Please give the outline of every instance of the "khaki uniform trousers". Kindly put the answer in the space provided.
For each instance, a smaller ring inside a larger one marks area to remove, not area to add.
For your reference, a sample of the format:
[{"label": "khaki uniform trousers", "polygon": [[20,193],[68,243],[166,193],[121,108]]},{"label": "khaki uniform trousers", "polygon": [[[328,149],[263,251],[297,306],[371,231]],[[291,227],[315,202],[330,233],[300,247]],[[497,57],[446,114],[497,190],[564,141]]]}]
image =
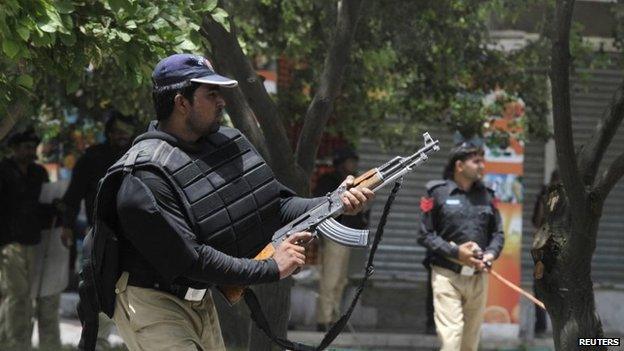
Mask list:
[{"label": "khaki uniform trousers", "polygon": [[0,252],[0,284],[2,300],[0,307],[0,343],[2,350],[32,350],[32,331],[33,325],[32,320],[33,316],[37,318],[38,324],[40,350],[59,350],[61,346],[60,337],[59,310],[60,294],[56,294],[38,298],[34,302],[31,298],[31,280],[35,270],[36,257],[34,247],[15,243],[4,246]]},{"label": "khaki uniform trousers", "polygon": [[317,323],[322,324],[327,324],[335,322],[340,316],[340,310],[343,293],[347,283],[347,277],[350,254],[350,248],[336,243],[330,240],[324,240],[321,255],[321,271],[319,285],[319,295],[317,307]]},{"label": "khaki uniform trousers", "polygon": [[127,285],[128,273],[124,272],[116,284],[116,301],[113,319],[118,329],[120,335],[125,342],[130,351],[141,350],[150,351],[167,350],[192,351],[225,350],[218,317],[210,291],[208,291],[202,301],[195,302],[183,300],[173,295],[153,289],[143,288]]},{"label": "khaki uniform trousers", "polygon": [[95,351],[104,351],[110,349],[112,347],[108,340],[109,337],[112,332],[114,324],[113,320],[108,317],[105,313],[101,312],[98,315],[98,330]]},{"label": "khaki uniform trousers", "polygon": [[439,338],[442,344],[441,351],[476,351],[478,348],[487,295],[488,278],[487,274],[479,274],[471,276],[465,276],[434,265],[432,269],[432,281],[434,312],[434,318]]}]

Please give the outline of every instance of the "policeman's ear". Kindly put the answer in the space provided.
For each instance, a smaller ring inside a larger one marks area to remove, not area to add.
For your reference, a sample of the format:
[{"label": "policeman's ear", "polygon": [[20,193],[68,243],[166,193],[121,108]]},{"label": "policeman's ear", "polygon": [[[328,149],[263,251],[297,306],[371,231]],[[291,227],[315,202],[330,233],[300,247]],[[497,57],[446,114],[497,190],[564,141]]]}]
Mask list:
[{"label": "policeman's ear", "polygon": [[189,100],[184,97],[181,93],[177,93],[174,98],[174,109],[176,109],[180,112],[186,114],[190,109],[191,105]]},{"label": "policeman's ear", "polygon": [[458,159],[458,160],[455,161],[455,170],[460,172],[463,171],[464,167],[464,163],[463,161]]}]

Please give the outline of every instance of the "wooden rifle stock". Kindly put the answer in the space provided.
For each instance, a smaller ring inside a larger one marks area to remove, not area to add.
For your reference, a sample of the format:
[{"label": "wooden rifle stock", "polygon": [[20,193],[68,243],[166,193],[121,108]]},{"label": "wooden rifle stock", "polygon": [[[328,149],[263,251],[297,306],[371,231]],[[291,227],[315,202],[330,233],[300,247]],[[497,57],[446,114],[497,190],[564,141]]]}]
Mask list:
[{"label": "wooden rifle stock", "polygon": [[[232,305],[238,302],[242,297],[246,286],[236,286],[227,285],[223,286],[218,286],[217,288],[222,294],[229,304]],[[272,243],[267,244],[262,251],[253,258],[256,260],[263,260],[271,258],[275,252],[275,248]]]},{"label": "wooden rifle stock", "polygon": [[373,190],[383,182],[379,175],[377,169],[371,169],[354,179],[353,187],[366,188]]}]

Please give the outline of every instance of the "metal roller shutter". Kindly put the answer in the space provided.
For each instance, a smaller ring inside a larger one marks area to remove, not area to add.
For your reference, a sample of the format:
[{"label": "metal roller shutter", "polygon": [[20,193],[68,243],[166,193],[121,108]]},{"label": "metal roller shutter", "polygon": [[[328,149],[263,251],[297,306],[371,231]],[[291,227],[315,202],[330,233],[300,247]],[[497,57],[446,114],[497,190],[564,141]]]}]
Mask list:
[{"label": "metal roller shutter", "polygon": [[[609,195],[605,203],[598,234],[597,245],[593,260],[592,275],[595,283],[606,285],[624,285],[624,241],[622,237],[624,230],[624,181],[620,180]],[[578,72],[587,78],[573,80],[572,100],[573,128],[575,139],[575,145],[579,146],[585,143],[591,136],[599,120],[610,103],[613,94],[624,79],[624,73],[620,70],[600,69],[602,70],[582,70]],[[601,164],[600,174],[620,153],[624,152],[624,126],[620,126]]]}]

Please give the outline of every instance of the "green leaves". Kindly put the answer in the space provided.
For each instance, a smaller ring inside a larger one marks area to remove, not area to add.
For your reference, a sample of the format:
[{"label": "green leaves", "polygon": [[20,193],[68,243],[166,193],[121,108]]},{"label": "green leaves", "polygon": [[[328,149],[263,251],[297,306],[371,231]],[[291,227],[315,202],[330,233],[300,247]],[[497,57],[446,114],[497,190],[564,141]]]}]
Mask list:
[{"label": "green leaves", "polygon": [[66,82],[66,86],[65,88],[68,94],[74,93],[78,90],[80,86],[80,82],[79,80],[74,78],[75,79],[70,79]]},{"label": "green leaves", "polygon": [[[39,26],[39,29],[45,32],[50,33],[54,33],[58,31],[67,34],[69,33],[69,29],[65,28],[65,24],[61,16],[56,7],[51,4],[47,3],[43,6],[45,6],[45,12],[46,16],[40,20],[43,20]],[[66,17],[69,19],[65,20],[70,27],[72,22],[70,17]]]},{"label": "green leaves", "polygon": [[134,20],[130,20],[125,23],[125,27],[130,30],[136,29],[137,27],[137,25],[135,21]]},{"label": "green leaves", "polygon": [[[194,5],[185,0],[92,0],[86,1],[64,0],[4,0],[0,6],[0,119],[8,105],[15,101],[20,101],[39,110],[28,112],[45,114],[53,113],[39,107],[50,106],[57,108],[71,104],[78,104],[87,110],[97,110],[113,105],[122,107],[128,113],[134,112],[144,115],[151,114],[150,77],[153,67],[161,58],[172,53],[182,51],[203,52],[201,39],[197,34],[201,19],[197,13]],[[218,2],[210,0],[202,4],[206,10],[214,11]],[[92,117],[100,116],[95,112],[89,112]]]},{"label": "green leaves", "polygon": [[62,0],[60,1],[55,1],[54,5],[57,11],[61,14],[71,14],[75,9],[74,5],[71,0]]},{"label": "green leaves", "polygon": [[121,40],[125,42],[129,42],[131,40],[131,36],[127,33],[120,31],[116,31],[117,35]]},{"label": "green leaves", "polygon": [[230,31],[230,26],[228,20],[227,22],[228,14],[225,10],[224,10],[220,8],[215,8],[210,14],[213,19],[218,23],[222,25],[227,31]]},{"label": "green leaves", "polygon": [[199,11],[211,13],[217,6],[219,1],[215,0],[208,0],[200,7]]},{"label": "green leaves", "polygon": [[199,47],[194,43],[190,40],[183,40],[177,47],[177,51],[184,52],[195,52],[199,50]]},{"label": "green leaves", "polygon": [[18,43],[10,39],[4,39],[2,43],[2,47],[3,51],[8,57],[9,58],[14,58],[17,54],[19,51],[20,47]]},{"label": "green leaves", "polygon": [[30,31],[27,27],[18,25],[15,30],[17,30],[16,31],[22,40],[27,41],[30,37]]},{"label": "green leaves", "polygon": [[32,89],[34,82],[33,78],[29,75],[23,74],[24,75],[20,75],[17,79],[17,83],[21,86],[28,89]]},{"label": "green leaves", "polygon": [[109,0],[104,2],[106,3],[104,4],[108,4],[108,5],[114,13],[117,13],[123,10],[127,10],[131,8],[129,1],[125,0]]}]

